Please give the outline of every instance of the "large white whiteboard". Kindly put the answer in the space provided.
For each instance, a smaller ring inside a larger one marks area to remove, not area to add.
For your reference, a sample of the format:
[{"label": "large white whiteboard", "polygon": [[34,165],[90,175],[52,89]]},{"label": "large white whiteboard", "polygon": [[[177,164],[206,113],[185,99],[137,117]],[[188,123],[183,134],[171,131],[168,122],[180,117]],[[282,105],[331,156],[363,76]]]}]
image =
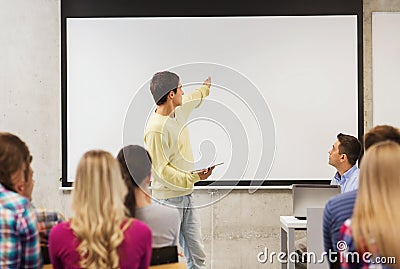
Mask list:
[{"label": "large white whiteboard", "polygon": [[390,13],[374,12],[372,15],[372,23],[373,73],[373,125],[388,124],[400,127],[400,107],[399,103],[400,97],[400,86],[399,82],[400,66],[400,13]]},{"label": "large white whiteboard", "polygon": [[192,116],[189,126],[193,150],[198,167],[213,161],[224,161],[225,165],[214,171],[213,179],[263,179],[267,176],[271,179],[313,179],[330,178],[335,170],[328,165],[328,151],[339,132],[357,135],[358,118],[357,85],[357,16],[291,16],[287,17],[164,18],[67,18],[67,105],[68,179],[73,180],[77,163],[81,155],[87,150],[95,148],[105,149],[115,154],[122,145],[131,143],[143,145],[143,131],[147,117],[154,107],[148,87],[151,76],[158,71],[170,69],[180,74],[186,94],[210,75],[215,83],[207,100]]}]

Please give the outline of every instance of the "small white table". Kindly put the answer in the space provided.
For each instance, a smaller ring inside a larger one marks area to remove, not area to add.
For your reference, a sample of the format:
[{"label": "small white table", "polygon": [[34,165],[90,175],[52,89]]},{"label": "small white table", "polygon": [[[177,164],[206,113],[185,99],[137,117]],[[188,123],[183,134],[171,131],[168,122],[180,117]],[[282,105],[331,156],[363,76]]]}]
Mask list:
[{"label": "small white table", "polygon": [[281,251],[287,253],[287,263],[282,263],[281,266],[282,269],[286,269],[289,265],[289,269],[295,269],[295,263],[289,259],[289,254],[295,252],[295,230],[306,230],[307,226],[307,220],[300,220],[293,216],[280,216],[281,230]]}]

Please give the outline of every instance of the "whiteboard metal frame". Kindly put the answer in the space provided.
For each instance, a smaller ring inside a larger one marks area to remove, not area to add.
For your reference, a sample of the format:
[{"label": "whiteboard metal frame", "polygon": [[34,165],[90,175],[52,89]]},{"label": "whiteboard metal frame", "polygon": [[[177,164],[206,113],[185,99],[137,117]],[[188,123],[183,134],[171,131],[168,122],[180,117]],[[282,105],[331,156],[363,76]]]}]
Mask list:
[{"label": "whiteboard metal frame", "polygon": [[[66,34],[66,18],[73,18],[119,17],[184,17],[247,16],[298,16],[321,15],[357,15],[357,37],[358,47],[357,54],[358,62],[357,66],[358,72],[358,136],[360,140],[364,132],[363,77],[363,39],[362,35],[363,31],[363,5],[362,0],[341,0],[337,1],[325,0],[314,1],[280,0],[265,1],[261,0],[251,0],[237,5],[230,1],[219,1],[208,4],[203,1],[179,1],[175,0],[167,1],[158,0],[152,1],[129,1],[117,0],[113,1],[103,0],[61,0],[61,86],[62,132],[62,170],[61,183],[62,187],[71,187],[73,183],[67,181],[67,73]],[[294,179],[285,183],[294,183],[298,182]],[[246,186],[240,186],[240,188],[246,188]]]}]

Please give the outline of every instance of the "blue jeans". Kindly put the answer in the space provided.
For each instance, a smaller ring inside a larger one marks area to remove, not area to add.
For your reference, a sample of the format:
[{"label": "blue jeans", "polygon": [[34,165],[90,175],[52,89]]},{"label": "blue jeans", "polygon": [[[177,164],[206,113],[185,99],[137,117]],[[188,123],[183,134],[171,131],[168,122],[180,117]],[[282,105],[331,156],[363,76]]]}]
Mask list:
[{"label": "blue jeans", "polygon": [[185,256],[187,261],[188,269],[205,268],[205,260],[206,256],[204,251],[204,247],[202,238],[201,229],[200,219],[197,210],[193,208],[194,204],[192,194],[189,195],[165,199],[161,201],[165,203],[165,204],[170,205],[175,207],[179,210],[181,222],[179,240],[182,247],[183,247]]}]

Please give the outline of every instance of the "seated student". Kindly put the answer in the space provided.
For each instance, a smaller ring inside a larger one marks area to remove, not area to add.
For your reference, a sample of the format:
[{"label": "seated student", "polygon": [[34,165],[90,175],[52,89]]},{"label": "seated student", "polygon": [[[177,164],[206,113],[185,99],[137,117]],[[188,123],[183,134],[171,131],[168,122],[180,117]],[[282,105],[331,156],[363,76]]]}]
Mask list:
[{"label": "seated student", "polygon": [[49,241],[49,249],[51,261],[54,269],[63,268],[73,269],[78,268],[94,268],[98,269],[109,268],[133,269],[138,268],[148,268],[150,263],[152,247],[152,237],[150,229],[145,224],[138,220],[125,217],[126,209],[124,205],[124,198],[127,193],[127,189],[122,178],[118,162],[113,157],[110,153],[100,150],[85,152],[78,165],[74,185],[72,205],[75,215],[70,221],[57,224],[51,231]]},{"label": "seated student", "polygon": [[[394,257],[398,261],[400,258],[400,236],[398,230],[400,223],[400,211],[397,209],[400,202],[400,145],[391,141],[386,141],[377,144],[368,149],[365,154],[361,163],[359,188],[352,218],[347,220],[341,229],[341,239],[346,242],[347,248],[341,254],[341,262],[342,268],[380,268],[387,267],[380,262],[385,262],[387,257]],[[392,267],[399,268],[395,264],[387,264]],[[359,255],[353,255],[356,250]],[[354,256],[359,257],[359,259],[353,259]]]},{"label": "seated student", "polygon": [[[341,189],[341,193],[346,193],[357,189],[358,185],[358,180],[359,170],[356,164],[361,152],[361,142],[355,137],[350,135],[339,133],[335,142],[330,150],[328,151],[329,155],[328,163],[337,170],[330,184],[333,185],[340,185]],[[302,258],[307,256],[302,254],[307,251],[307,239],[304,237],[295,241],[296,250]],[[306,260],[302,260],[296,265],[299,267],[306,268]]]},{"label": "seated student", "polygon": [[51,211],[47,209],[41,208],[35,208],[35,212],[37,220],[37,226],[39,234],[40,242],[40,243],[43,247],[48,245],[48,240],[50,232],[53,226],[64,221],[65,219],[63,215],[59,212],[55,211]]},{"label": "seated student", "polygon": [[119,151],[117,158],[120,164],[123,177],[128,188],[128,195],[126,196],[125,205],[129,210],[131,216],[143,221],[152,228],[153,238],[153,248],[158,248],[168,246],[178,246],[180,223],[179,211],[175,208],[170,207],[151,201],[148,187],[150,182],[151,174],[151,159],[148,153],[143,147],[136,145],[129,145]]},{"label": "seated student", "polygon": [[361,143],[356,137],[340,133],[337,136],[337,140],[329,151],[329,164],[336,168],[337,171],[331,181],[331,185],[341,185],[341,192],[344,193],[357,189],[358,185],[358,180],[359,170],[356,163],[361,153]]},{"label": "seated student", "polygon": [[[339,236],[340,228],[345,220],[352,217],[354,205],[357,195],[357,189],[331,198],[327,203],[325,207],[323,219],[323,229],[324,247],[326,252],[329,253],[329,251],[338,252],[337,243],[339,240]],[[379,125],[381,126],[376,126],[368,131],[364,136],[364,146],[366,151],[373,145],[380,142],[388,140],[398,143],[400,146],[400,130],[392,126],[386,125]],[[337,263],[335,267],[339,267],[339,261],[337,258]],[[331,263],[331,267],[333,267],[334,263]]]},{"label": "seated student", "polygon": [[[0,133],[0,257],[0,268],[41,268],[40,248],[35,214],[31,207],[30,201],[25,197],[30,197],[34,182],[32,177],[33,173],[30,166],[31,158],[29,150],[25,143],[16,136],[9,133]],[[22,193],[26,194],[24,197],[17,194],[17,190]]]},{"label": "seated student", "polygon": [[[42,248],[42,254],[47,251],[48,239],[51,228],[55,225],[63,221],[64,217],[59,212],[51,211],[46,209],[40,208],[35,208],[32,202],[30,205],[32,209],[36,216],[37,224],[37,229],[39,234],[40,244]],[[26,198],[30,201],[32,200],[32,193],[35,181],[32,179],[31,181],[23,182],[14,182],[11,184],[5,184],[4,187],[9,190],[16,192],[20,195]],[[26,145],[16,137],[14,135],[2,133],[0,135],[4,140],[8,136],[13,138],[14,143],[19,143],[13,145],[23,148],[26,153],[32,158]],[[11,142],[4,141],[2,145],[4,146],[10,145]],[[48,256],[44,256],[44,262],[49,264]],[[30,173],[32,174],[31,177],[33,176],[33,170],[31,169]]]},{"label": "seated student", "polygon": [[43,260],[43,264],[49,264],[51,263],[49,255],[48,246],[48,241],[50,232],[53,226],[65,220],[64,216],[60,213],[55,211],[51,211],[47,209],[41,208],[35,208],[35,213],[37,220],[37,227],[39,234],[40,243],[41,249],[41,255]]}]

